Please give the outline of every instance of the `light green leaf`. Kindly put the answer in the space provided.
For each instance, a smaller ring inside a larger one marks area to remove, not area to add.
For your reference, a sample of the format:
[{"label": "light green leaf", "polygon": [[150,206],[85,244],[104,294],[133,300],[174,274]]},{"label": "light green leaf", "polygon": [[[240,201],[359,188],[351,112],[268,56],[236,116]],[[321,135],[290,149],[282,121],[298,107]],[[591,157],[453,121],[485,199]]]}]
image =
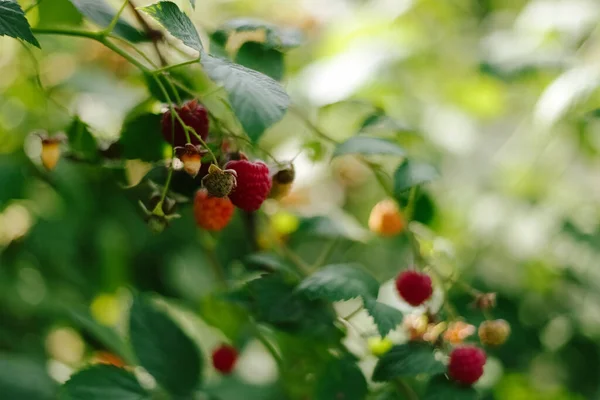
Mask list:
[{"label": "light green leaf", "polygon": [[224,335],[234,342],[239,339],[239,336],[248,319],[247,312],[239,305],[220,297],[215,294],[211,294],[202,298],[200,302],[200,315],[203,320],[210,325],[222,331]]},{"label": "light green leaf", "polygon": [[480,397],[477,391],[471,387],[467,387],[461,386],[451,381],[444,375],[439,375],[432,378],[428,384],[423,400],[478,400]]},{"label": "light green leaf", "polygon": [[124,123],[119,142],[123,158],[128,159],[139,159],[145,161],[157,161],[162,159],[164,154],[163,150],[166,144],[161,133],[161,120],[162,116],[158,114],[146,113],[134,117]]},{"label": "light green leaf", "polygon": [[236,55],[235,61],[239,64],[251,69],[261,72],[278,81],[282,80],[284,73],[284,55],[278,50],[261,43],[249,41],[243,44],[238,51]]},{"label": "light green leaf", "polygon": [[[78,9],[80,13],[102,28],[108,27],[116,14],[116,10],[105,0],[70,0],[73,5]],[[128,23],[124,19],[120,18],[115,26],[113,30],[114,34],[132,42],[139,42],[148,40],[147,36],[142,32],[138,30]]]},{"label": "light green leaf", "polygon": [[229,95],[229,100],[236,115],[245,130],[253,142],[257,142],[267,128],[282,119],[290,103],[289,97],[280,84],[268,76],[234,63],[207,55],[203,55],[202,62],[205,71],[212,80],[222,85]]},{"label": "light green leaf", "polygon": [[402,323],[403,317],[402,312],[395,308],[385,304],[378,302],[374,299],[365,299],[365,307],[377,326],[379,334],[384,337],[392,330]]},{"label": "light green leaf", "polygon": [[19,4],[11,0],[0,0],[0,36],[8,36],[26,41],[39,48],[40,46],[36,38],[33,35],[29,23],[26,18],[24,13]]},{"label": "light green leaf", "polygon": [[327,266],[303,280],[297,288],[311,298],[319,298],[331,301],[336,301],[347,300],[358,297],[368,298],[377,297],[379,289],[379,284],[372,275],[358,265],[348,264],[337,264]]},{"label": "light green leaf", "polygon": [[403,192],[415,186],[421,185],[431,181],[437,179],[439,175],[436,169],[432,166],[427,164],[417,163],[407,160],[405,160],[397,169],[394,175],[394,194],[399,198]]},{"label": "light green leaf", "polygon": [[145,391],[140,385],[135,376],[124,369],[106,365],[97,365],[81,371],[72,376],[64,385],[59,399],[70,400],[140,400],[151,399],[150,394]]},{"label": "light green leaf", "polygon": [[224,23],[216,32],[220,32],[229,37],[229,32],[238,32],[262,30],[266,31],[266,43],[269,47],[274,48],[287,49],[296,47],[301,44],[303,39],[301,31],[297,29],[280,27],[268,22],[259,19],[249,18],[239,18],[230,20]]},{"label": "light green leaf", "polygon": [[68,307],[67,313],[78,326],[88,332],[93,337],[124,360],[128,364],[133,365],[137,363],[131,349],[114,330],[97,322],[91,317],[87,311],[76,307]]},{"label": "light green leaf", "polygon": [[355,136],[338,145],[334,151],[333,156],[334,157],[346,154],[362,154],[367,155],[380,154],[393,155],[401,157],[405,156],[405,151],[396,144],[388,140],[373,137],[361,136]]},{"label": "light green leaf", "polygon": [[360,369],[355,363],[348,360],[332,360],[326,367],[324,372],[317,381],[314,399],[319,400],[344,399],[345,400],[364,400],[368,391],[366,379]]},{"label": "light green leaf", "polygon": [[175,3],[168,1],[162,1],[139,9],[145,12],[156,20],[164,27],[175,37],[181,40],[186,45],[202,53],[203,47],[202,42],[196,29],[192,22],[186,14],[181,11]]},{"label": "light green leaf", "polygon": [[379,360],[373,372],[373,381],[388,381],[398,377],[410,376],[414,376],[422,374],[437,374],[445,372],[446,368],[442,363],[435,358],[433,347],[427,344],[421,343],[409,343],[395,346],[382,356]]},{"label": "light green leaf", "polygon": [[130,339],[136,355],[141,364],[157,381],[161,385],[172,393],[178,395],[186,395],[196,389],[200,382],[202,365],[200,351],[189,337],[164,313],[159,311],[146,299],[140,296],[136,296],[131,309],[130,324]]},{"label": "light green leaf", "polygon": [[98,150],[95,138],[92,135],[88,125],[83,122],[76,116],[74,120],[67,130],[67,137],[68,135],[70,149],[76,153],[82,156],[85,160],[94,161],[98,159]]}]

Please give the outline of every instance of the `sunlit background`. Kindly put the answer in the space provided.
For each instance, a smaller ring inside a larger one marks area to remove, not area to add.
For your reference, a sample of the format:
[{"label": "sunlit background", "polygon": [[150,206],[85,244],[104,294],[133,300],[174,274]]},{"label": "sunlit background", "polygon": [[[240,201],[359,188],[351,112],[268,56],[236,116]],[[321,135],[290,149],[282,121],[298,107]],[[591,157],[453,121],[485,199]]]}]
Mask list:
[{"label": "sunlit background", "polygon": [[[443,261],[446,271],[482,290],[498,292],[497,316],[510,322],[514,332],[505,347],[491,353],[481,387],[492,388],[486,399],[511,400],[600,399],[600,254],[599,200],[600,196],[600,1],[588,0],[199,0],[195,11],[183,0],[177,2],[195,21],[207,46],[209,33],[231,18],[256,17],[303,33],[303,45],[286,52],[284,82],[295,107],[265,135],[260,145],[280,159],[295,159],[297,178],[292,193],[280,202],[264,204],[272,222],[261,231],[261,245],[267,250],[272,241],[291,234],[290,245],[310,261],[316,259],[318,242],[295,234],[300,217],[329,215],[358,246],[342,241],[330,259],[363,261],[380,279],[389,280],[405,265],[405,244],[373,237],[367,226],[370,209],[386,196],[369,169],[351,155],[330,161],[331,146],[316,134],[313,127],[340,141],[356,134],[366,118],[378,112],[390,116],[367,133],[396,140],[415,158],[434,164],[442,177],[428,186],[418,201],[417,218],[423,225],[423,248]],[[150,168],[134,161],[102,171],[64,158],[50,175],[40,168],[40,145],[32,131],[63,132],[76,115],[90,126],[95,138],[106,147],[118,139],[126,115],[149,97],[144,78],[126,61],[99,44],[84,39],[41,36],[42,51],[2,36],[0,42],[0,387],[17,396],[6,399],[51,399],[56,386],[82,365],[103,356],[82,328],[66,316],[65,305],[81,307],[100,323],[124,329],[131,286],[202,305],[199,317],[168,306],[207,353],[224,338],[206,322],[218,314],[205,299],[215,283],[198,242],[189,204],[181,206],[182,217],[160,236],[149,233],[137,205],[140,193],[123,187],[136,185]],[[277,366],[259,342],[246,345],[234,379],[222,385],[223,399],[237,399],[226,387],[246,387],[248,399],[278,399],[273,383],[277,378]],[[81,17],[67,0],[45,0],[27,15],[32,26],[47,27],[81,23]],[[242,269],[244,234],[232,228],[218,246],[218,255],[235,277]],[[476,326],[483,317],[468,307],[470,299],[458,289],[449,293],[461,313]],[[359,338],[349,336],[347,345],[365,358],[361,365],[368,372],[375,361]],[[372,332],[371,320],[359,314],[353,324],[362,332]],[[380,297],[410,312],[395,296],[389,284]],[[399,160],[377,157],[391,175]],[[173,63],[190,57],[175,50],[167,55]],[[355,304],[339,304],[344,314],[355,308]],[[152,55],[152,46],[144,44],[139,48]],[[394,334],[403,340],[401,327]],[[137,0],[138,7],[152,2]]]}]

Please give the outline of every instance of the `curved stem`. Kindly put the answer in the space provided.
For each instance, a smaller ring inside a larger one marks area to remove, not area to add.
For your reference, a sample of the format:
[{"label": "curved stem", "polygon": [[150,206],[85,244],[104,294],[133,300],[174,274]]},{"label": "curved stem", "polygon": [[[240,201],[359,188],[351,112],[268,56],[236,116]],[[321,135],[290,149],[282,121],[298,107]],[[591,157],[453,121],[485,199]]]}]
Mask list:
[{"label": "curved stem", "polygon": [[153,72],[155,73],[164,72],[181,67],[193,64],[195,64],[199,63],[200,59],[198,58],[199,59],[195,59],[183,62],[178,64],[168,65],[161,68],[155,69]]},{"label": "curved stem", "polygon": [[110,35],[119,20],[121,15],[127,6],[129,2],[129,0],[125,0],[124,2],[117,12],[114,16],[110,23],[102,32],[102,36],[106,36]]},{"label": "curved stem", "polygon": [[396,380],[396,384],[399,392],[407,399],[405,400],[419,400],[417,395],[410,385],[409,385],[403,380],[399,378],[399,379]]}]

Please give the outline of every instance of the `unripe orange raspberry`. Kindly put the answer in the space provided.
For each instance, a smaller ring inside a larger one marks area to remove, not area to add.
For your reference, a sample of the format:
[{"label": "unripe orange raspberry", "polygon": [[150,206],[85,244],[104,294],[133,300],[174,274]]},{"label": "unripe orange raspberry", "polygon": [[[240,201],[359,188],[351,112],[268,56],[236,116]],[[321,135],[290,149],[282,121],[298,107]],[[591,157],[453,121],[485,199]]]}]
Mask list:
[{"label": "unripe orange raspberry", "polygon": [[479,326],[478,333],[481,343],[488,346],[499,346],[505,343],[509,336],[511,331],[510,326],[507,321],[500,319],[499,320],[485,321]]},{"label": "unripe orange raspberry", "polygon": [[393,236],[399,234],[404,230],[405,224],[404,220],[397,204],[394,200],[389,199],[385,199],[375,205],[372,210],[368,221],[369,229],[373,232],[382,236]]},{"label": "unripe orange raspberry", "polygon": [[457,321],[450,324],[443,337],[445,341],[453,345],[461,344],[464,340],[475,333],[475,326],[469,324],[462,321]]},{"label": "unripe orange raspberry", "polygon": [[225,228],[228,224],[233,216],[234,208],[233,204],[227,197],[221,198],[209,196],[206,189],[201,189],[196,192],[194,200],[194,214],[197,225],[202,228],[211,231],[219,231]]}]

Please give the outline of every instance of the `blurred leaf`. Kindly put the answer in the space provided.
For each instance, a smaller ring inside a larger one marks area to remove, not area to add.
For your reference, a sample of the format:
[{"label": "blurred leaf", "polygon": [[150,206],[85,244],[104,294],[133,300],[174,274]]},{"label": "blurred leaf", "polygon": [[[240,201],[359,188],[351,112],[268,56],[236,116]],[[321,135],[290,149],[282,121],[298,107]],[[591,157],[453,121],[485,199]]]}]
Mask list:
[{"label": "blurred leaf", "polygon": [[1,211],[10,200],[22,197],[27,177],[21,163],[27,162],[26,158],[13,155],[6,155],[0,154],[0,209]]},{"label": "blurred leaf", "polygon": [[298,290],[304,293],[310,298],[319,298],[331,301],[336,301],[347,300],[358,297],[368,298],[377,297],[379,289],[379,284],[374,277],[360,266],[355,264],[338,264],[326,266],[302,281],[298,287]]},{"label": "blurred leaf", "polygon": [[329,400],[333,399],[356,400],[361,400],[365,399],[368,390],[366,380],[361,370],[354,362],[347,360],[333,360],[327,365],[323,374],[319,376],[314,397],[315,400]]},{"label": "blurred leaf", "polygon": [[202,59],[202,64],[206,72],[211,79],[224,87],[228,94],[231,105],[238,119],[253,142],[257,142],[267,128],[282,119],[290,103],[290,99],[280,84],[268,76],[223,59],[205,55]]},{"label": "blurred leaf", "polygon": [[81,14],[69,0],[54,0],[52,1],[40,1],[37,7],[39,18],[36,27],[49,27],[61,25],[65,25],[76,26],[82,24],[83,18]]},{"label": "blurred leaf", "polygon": [[164,27],[175,37],[179,39],[186,45],[200,52],[203,50],[203,45],[196,29],[189,17],[183,12],[179,8],[175,3],[168,1],[162,1],[139,9],[145,12],[156,20]]},{"label": "blurred leaf", "polygon": [[394,192],[397,198],[400,198],[403,192],[413,187],[427,183],[438,178],[439,174],[433,166],[427,164],[417,163],[407,160],[405,160],[397,169],[394,175]]},{"label": "blurred leaf", "polygon": [[0,36],[8,36],[26,41],[39,48],[40,46],[36,38],[33,35],[29,23],[26,18],[24,13],[19,4],[11,0],[0,0]]},{"label": "blurred leaf", "polygon": [[214,397],[210,397],[210,400],[270,400],[279,400],[286,399],[285,395],[278,386],[270,385],[263,386],[250,384],[239,378],[234,376],[223,377],[217,381],[211,383],[206,387],[205,392]]},{"label": "blurred leaf", "polygon": [[361,232],[354,231],[353,227],[348,225],[343,221],[337,218],[334,219],[322,216],[316,216],[318,217],[307,218],[302,220],[297,231],[295,232],[294,236],[305,235],[316,237],[329,238],[343,238],[351,240],[360,240]]},{"label": "blurred leaf", "polygon": [[77,325],[83,329],[109,349],[119,356],[127,363],[134,366],[137,362],[129,345],[125,343],[115,330],[107,326],[102,325],[92,318],[90,314],[85,310],[76,308],[78,307],[69,306],[67,312],[71,318]]},{"label": "blurred leaf", "polygon": [[395,155],[401,157],[405,156],[405,151],[395,143],[384,139],[362,136],[355,136],[338,145],[334,151],[333,156],[334,157],[346,154],[366,154],[364,155],[381,154]]},{"label": "blurred leaf", "polygon": [[57,385],[48,375],[44,361],[27,358],[23,356],[0,354],[0,395],[3,399],[12,400],[50,400],[56,398],[56,393]]},{"label": "blurred leaf", "polygon": [[[107,28],[116,14],[116,10],[104,0],[70,0],[80,13],[102,28]],[[147,36],[142,32],[138,30],[127,22],[121,17],[113,29],[114,34],[134,43],[148,40]]]},{"label": "blurred leaf", "polygon": [[156,379],[159,384],[174,394],[183,395],[190,393],[198,387],[201,377],[202,362],[200,352],[192,340],[164,313],[157,310],[147,299],[137,295],[131,308],[130,325],[130,339],[140,364]]},{"label": "blurred leaf", "polygon": [[365,131],[369,132],[374,131],[388,130],[396,132],[411,132],[413,131],[410,127],[382,113],[382,111],[378,110],[365,118],[361,125],[360,131]]},{"label": "blurred leaf", "polygon": [[386,304],[378,302],[374,299],[365,299],[364,305],[368,312],[372,317],[377,327],[379,333],[383,338],[392,330],[402,323],[403,315],[401,311]]},{"label": "blurred leaf", "polygon": [[460,386],[454,382],[450,381],[445,375],[439,375],[432,378],[427,386],[427,387],[423,400],[475,400],[479,398],[479,395],[476,390],[471,387]]},{"label": "blurred leaf", "polygon": [[254,253],[247,256],[244,260],[245,263],[251,266],[255,266],[269,269],[293,276],[297,274],[293,267],[290,266],[288,262],[276,253],[261,252],[259,253]]},{"label": "blurred leaf", "polygon": [[98,159],[98,150],[95,138],[92,135],[89,129],[89,126],[80,120],[78,116],[74,120],[67,130],[67,134],[71,150],[80,155],[86,160],[90,161],[94,161]]},{"label": "blurred leaf", "polygon": [[222,331],[226,337],[235,342],[238,338],[244,325],[248,319],[247,312],[238,305],[231,302],[213,293],[202,298],[200,302],[200,315],[203,320],[210,325]]},{"label": "blurred leaf", "polygon": [[196,4],[196,0],[190,0],[190,4],[191,3],[193,9],[195,9]]},{"label": "blurred leaf", "polygon": [[387,381],[398,377],[409,376],[415,376],[421,374],[437,374],[445,372],[446,368],[440,361],[436,360],[433,347],[427,344],[419,343],[407,343],[409,344],[397,345],[395,346],[380,358],[373,372],[373,381]]},{"label": "blurred leaf", "polygon": [[284,73],[284,55],[278,50],[257,42],[250,41],[243,44],[238,51],[236,55],[235,62],[251,69],[261,72],[278,81],[282,80]]},{"label": "blurred leaf", "polygon": [[230,31],[239,32],[261,30],[265,30],[267,43],[270,47],[275,48],[287,49],[299,46],[303,40],[301,31],[297,29],[279,27],[268,22],[252,18],[242,18],[238,19],[233,19],[226,22],[219,28],[217,32],[221,32],[228,37]]},{"label": "blurred leaf", "polygon": [[127,159],[140,159],[144,161],[157,161],[163,159],[164,155],[164,148],[166,144],[161,133],[161,123],[162,115],[148,113],[139,115],[130,120],[126,120],[123,126],[120,140],[119,141],[121,148],[123,157]]},{"label": "blurred leaf", "polygon": [[151,395],[142,388],[134,375],[124,369],[106,365],[96,365],[75,374],[64,384],[60,398],[66,400],[137,400],[152,399]]}]

